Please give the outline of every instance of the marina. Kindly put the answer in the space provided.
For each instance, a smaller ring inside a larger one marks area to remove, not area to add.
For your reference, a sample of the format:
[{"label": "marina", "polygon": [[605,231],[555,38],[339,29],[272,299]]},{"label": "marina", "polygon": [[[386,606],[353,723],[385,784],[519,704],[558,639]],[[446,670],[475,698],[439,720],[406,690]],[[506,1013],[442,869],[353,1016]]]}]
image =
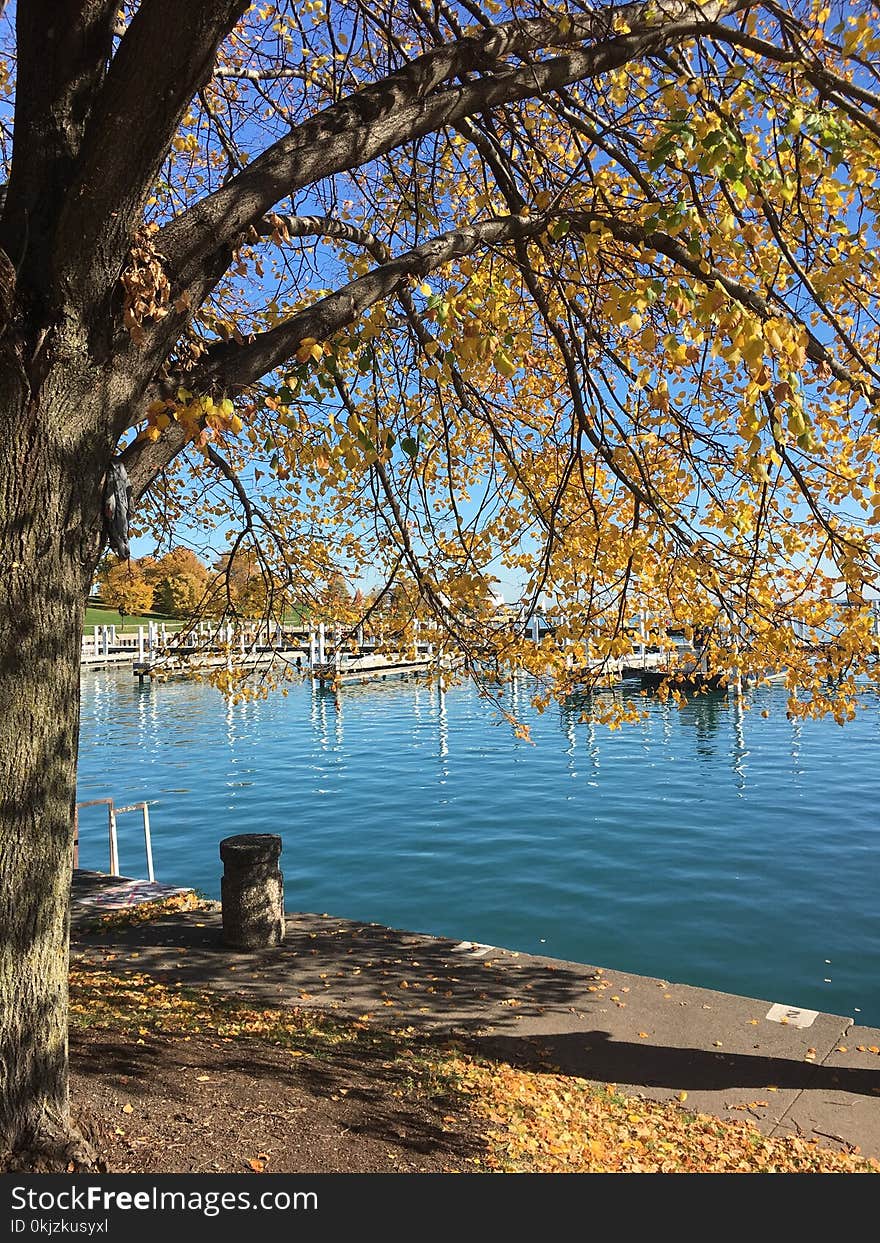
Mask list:
[{"label": "marina", "polygon": [[[501,707],[529,725],[530,740],[515,737],[508,722],[468,684],[446,692],[422,678],[346,684],[344,696],[306,681],[264,701],[232,705],[211,688],[186,679],[142,683],[127,670],[107,669],[84,676],[79,800],[112,796],[119,807],[149,801],[156,880],[218,896],[217,842],[233,832],[281,833],[288,905],[583,962],[598,962],[746,996],[765,996],[878,1024],[880,1009],[873,970],[880,948],[875,892],[880,859],[876,822],[880,733],[876,694],[866,687],[864,710],[843,729],[829,721],[788,721],[783,686],[755,688],[743,696],[700,695],[678,707],[647,694],[643,722],[613,731],[583,720],[589,695],[539,713],[529,705],[534,685],[522,678],[502,688]],[[80,813],[80,866],[107,870],[107,814],[99,806]],[[134,813],[118,821],[119,866],[124,875],[145,876],[142,826]]]}]

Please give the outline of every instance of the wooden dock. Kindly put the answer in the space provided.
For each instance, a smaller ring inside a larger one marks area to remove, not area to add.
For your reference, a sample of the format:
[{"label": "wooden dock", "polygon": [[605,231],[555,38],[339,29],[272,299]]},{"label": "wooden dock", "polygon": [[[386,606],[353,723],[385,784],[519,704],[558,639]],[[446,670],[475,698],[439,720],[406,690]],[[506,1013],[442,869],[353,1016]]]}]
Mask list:
[{"label": "wooden dock", "polygon": [[300,648],[260,648],[234,654],[206,651],[191,646],[164,650],[142,661],[135,659],[133,663],[133,674],[142,681],[146,678],[164,679],[186,677],[196,674],[226,667],[249,671],[269,668],[273,664],[281,664],[304,674],[308,673],[308,652]]},{"label": "wooden dock", "polygon": [[83,649],[80,659],[80,666],[86,668],[102,668],[110,666],[130,665],[137,659],[137,652],[132,650],[116,650],[105,653],[100,651],[94,652]]},{"label": "wooden dock", "polygon": [[433,661],[426,657],[406,659],[395,657],[381,657],[373,655],[342,660],[337,666],[333,661],[315,665],[311,672],[313,678],[323,686],[350,683],[366,683],[384,680],[388,678],[427,675]]}]

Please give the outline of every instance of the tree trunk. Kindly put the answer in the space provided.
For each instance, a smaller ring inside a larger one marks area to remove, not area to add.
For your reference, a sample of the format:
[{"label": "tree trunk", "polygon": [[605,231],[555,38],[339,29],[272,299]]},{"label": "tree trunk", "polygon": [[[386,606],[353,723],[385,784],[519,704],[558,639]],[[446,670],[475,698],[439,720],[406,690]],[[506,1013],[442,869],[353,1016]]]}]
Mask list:
[{"label": "tree trunk", "polygon": [[70,1123],[67,1033],[68,922],[79,715],[79,661],[85,602],[97,550],[96,536],[101,468],[95,452],[84,451],[59,413],[48,419],[19,375],[0,374],[0,999],[0,1150],[15,1167],[57,1168],[89,1161],[88,1149]]}]

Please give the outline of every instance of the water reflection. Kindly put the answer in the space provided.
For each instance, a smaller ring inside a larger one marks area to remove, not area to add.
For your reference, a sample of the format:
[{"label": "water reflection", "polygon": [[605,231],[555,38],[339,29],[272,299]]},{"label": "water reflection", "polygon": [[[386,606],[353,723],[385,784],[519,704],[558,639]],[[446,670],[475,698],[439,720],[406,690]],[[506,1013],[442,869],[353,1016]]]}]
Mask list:
[{"label": "water reflection", "polygon": [[[791,770],[796,783],[800,785],[803,772],[801,760],[802,736],[802,724],[799,718],[788,713],[788,718],[790,725],[790,742]],[[797,698],[796,690],[793,694],[795,699]]]},{"label": "water reflection", "polygon": [[749,752],[745,742],[744,719],[744,711],[742,697],[738,695],[735,698],[733,713],[733,745],[731,749],[732,768],[735,776],[738,794],[741,798],[746,788],[746,762]]},{"label": "water reflection", "polygon": [[[438,723],[438,741],[440,758],[445,761],[449,754],[449,726],[446,699],[446,692],[441,682],[437,687],[438,701],[437,719]],[[441,765],[441,771],[444,778],[448,777],[449,773],[448,767],[445,763]]]},{"label": "water reflection", "polygon": [[723,695],[715,693],[689,696],[678,708],[679,716],[682,723],[693,728],[695,732],[696,752],[702,759],[711,760],[717,753],[717,736],[720,724],[727,711],[727,700]]}]

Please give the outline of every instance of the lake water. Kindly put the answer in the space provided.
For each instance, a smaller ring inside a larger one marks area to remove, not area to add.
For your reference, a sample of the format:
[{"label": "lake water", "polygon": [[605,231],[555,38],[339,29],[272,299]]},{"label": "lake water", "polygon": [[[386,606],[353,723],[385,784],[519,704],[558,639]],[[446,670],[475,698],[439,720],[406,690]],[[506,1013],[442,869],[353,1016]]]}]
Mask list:
[{"label": "lake water", "polygon": [[[722,696],[700,697],[681,709],[648,698],[649,719],[616,732],[578,722],[579,711],[532,711],[525,683],[519,684],[518,709],[531,726],[535,746],[515,739],[470,685],[447,691],[410,681],[344,689],[338,697],[302,685],[258,703],[229,706],[215,690],[185,681],[143,686],[126,671],[84,673],[79,799],[111,795],[119,805],[150,798],[157,879],[219,895],[219,840],[233,833],[270,831],[281,834],[287,908],[320,912],[585,962],[856,1017],[857,1022],[880,1024],[877,966],[880,952],[879,712],[874,697],[853,724],[787,721],[782,687],[751,691],[747,713]],[[81,813],[81,864],[107,868],[106,820],[96,808]],[[121,872],[145,876],[139,814],[120,818]]]}]

